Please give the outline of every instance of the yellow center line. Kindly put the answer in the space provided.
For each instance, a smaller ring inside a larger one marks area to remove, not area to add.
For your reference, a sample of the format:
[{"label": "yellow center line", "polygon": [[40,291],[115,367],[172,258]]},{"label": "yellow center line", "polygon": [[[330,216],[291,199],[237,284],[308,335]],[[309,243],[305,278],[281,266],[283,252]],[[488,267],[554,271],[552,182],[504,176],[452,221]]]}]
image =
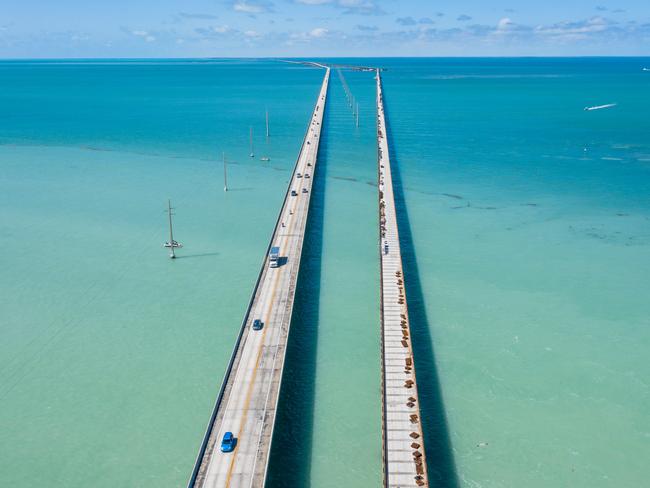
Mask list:
[{"label": "yellow center line", "polygon": [[[258,370],[259,365],[262,355],[264,340],[268,329],[265,322],[262,338],[261,345],[258,350],[252,378],[248,388],[247,394],[244,407],[244,412],[239,425],[237,443],[230,464],[226,481],[226,487],[230,486],[232,475],[234,468],[236,459],[236,454],[241,438],[241,431],[246,422],[253,389]],[[270,303],[273,304],[277,290],[277,284],[279,275],[278,273],[273,286],[273,290]],[[267,313],[263,316],[266,323],[267,318]]]},{"label": "yellow center line", "polygon": [[[238,441],[235,447],[235,452],[232,457],[226,481],[226,487],[230,486],[232,475],[234,469],[236,458],[236,453],[241,437],[241,431],[246,422],[253,389],[263,351],[264,342],[268,328],[266,324],[270,311],[274,304],[280,273],[277,273],[274,278],[274,282],[272,288],[272,294],[266,312],[263,316],[265,323],[261,344],[258,350],[255,366],[253,372],[253,376],[249,385],[244,407],[244,413],[240,422],[238,433]],[[281,245],[286,243],[287,236],[283,236],[281,240]],[[290,227],[294,228],[296,219],[291,219]],[[294,210],[295,205],[291,205],[295,202],[290,202],[289,210]]]},{"label": "yellow center line", "polygon": [[[235,447],[235,452],[232,457],[225,485],[229,488],[236,460],[236,453],[241,437],[241,432],[246,421],[254,385],[262,355],[266,334],[268,330],[267,322],[272,307],[273,307],[277,291],[277,287],[280,275],[284,270],[278,270],[281,272],[276,274],[273,280],[271,299],[268,303],[267,309],[263,315],[264,322],[264,328],[260,347],[258,348],[256,360],[252,378],[247,390],[247,394],[244,406],[244,412],[239,426],[237,443]],[[288,209],[293,210],[292,205],[294,201],[290,201]],[[280,244],[285,244],[286,236],[281,239]],[[294,225],[294,219],[292,219],[291,227]]]},{"label": "yellow center line", "polygon": [[[226,487],[230,486],[233,472],[237,457],[236,454],[241,438],[241,432],[246,422],[253,390],[265,342],[265,339],[268,328],[266,324],[268,317],[274,304],[280,273],[277,273],[274,279],[271,298],[264,316],[265,324],[260,347],[258,348],[256,360],[251,381],[249,385],[244,406],[244,412],[239,426],[237,443],[230,464],[226,480]],[[295,213],[295,208],[298,204],[297,201],[291,201],[287,207],[290,212],[289,221],[290,219],[289,233],[282,236],[280,244],[285,245],[287,240],[293,233],[294,228],[298,219],[291,218]],[[297,169],[304,171],[304,160],[303,165]],[[295,179],[295,172],[291,177]],[[304,159],[307,159],[308,150]],[[301,199],[302,203],[306,199]]]}]

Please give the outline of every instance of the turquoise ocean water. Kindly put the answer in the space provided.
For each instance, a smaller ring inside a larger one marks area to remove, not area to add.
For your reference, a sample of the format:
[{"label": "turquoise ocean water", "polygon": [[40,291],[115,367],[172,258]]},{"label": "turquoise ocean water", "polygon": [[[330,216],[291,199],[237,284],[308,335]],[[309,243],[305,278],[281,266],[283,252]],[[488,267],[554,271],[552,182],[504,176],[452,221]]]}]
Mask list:
[{"label": "turquoise ocean water", "polygon": [[[262,60],[0,61],[0,244],[3,249],[0,300],[0,484],[8,486],[177,487],[187,480],[324,73],[320,70]],[[335,60],[384,66],[385,101],[401,199],[401,223],[431,476],[439,487],[602,487],[643,486],[650,475],[650,369],[647,358],[650,347],[650,73],[650,58],[594,59],[407,59]],[[370,73],[344,73],[361,107],[360,127],[356,129],[338,75],[332,75],[320,160],[282,395],[270,474],[271,486],[380,486],[380,403],[374,82]],[[186,245],[173,263],[160,245],[166,238],[166,198],[176,206],[176,238]],[[229,159],[229,193],[223,193],[221,152]],[[249,126],[253,126],[256,158],[248,158]],[[264,138],[264,111],[269,107],[271,139]],[[584,106],[618,103],[613,108],[585,113]]]}]

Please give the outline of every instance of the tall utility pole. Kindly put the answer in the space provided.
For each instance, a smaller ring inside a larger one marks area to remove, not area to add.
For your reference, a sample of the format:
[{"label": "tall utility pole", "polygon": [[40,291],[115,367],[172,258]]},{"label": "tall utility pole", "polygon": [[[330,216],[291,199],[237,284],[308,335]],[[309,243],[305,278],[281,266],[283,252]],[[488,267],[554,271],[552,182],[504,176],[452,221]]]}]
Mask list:
[{"label": "tall utility pole", "polygon": [[252,158],[254,157],[253,142],[253,128],[254,127],[250,126],[250,157]]},{"label": "tall utility pole", "polygon": [[171,206],[171,202],[168,198],[168,209],[167,209],[169,224],[169,241],[164,244],[164,247],[169,248],[170,252],[169,256],[172,260],[176,258],[175,253],[175,248],[181,248],[183,245],[175,241],[173,237],[173,226],[172,222],[173,210],[175,210]]},{"label": "tall utility pole", "polygon": [[223,161],[224,181],[224,192],[226,192],[228,191],[227,182],[227,166],[225,152],[223,152]]}]

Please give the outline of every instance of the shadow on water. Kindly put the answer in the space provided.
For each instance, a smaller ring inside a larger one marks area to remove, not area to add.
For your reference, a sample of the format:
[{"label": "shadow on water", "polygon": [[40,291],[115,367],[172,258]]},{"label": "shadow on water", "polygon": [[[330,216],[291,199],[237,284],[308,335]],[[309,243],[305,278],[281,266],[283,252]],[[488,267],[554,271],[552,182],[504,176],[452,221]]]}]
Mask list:
[{"label": "shadow on water", "polygon": [[389,144],[389,155],[391,159],[395,201],[399,230],[411,329],[413,352],[419,390],[420,406],[430,485],[437,488],[458,488],[459,485],[440,383],[437,370],[428,316],[426,310],[412,234],[408,211],[404,196],[404,192],[396,146],[391,134],[390,121],[386,104],[386,93],[384,89],[383,97],[386,120],[386,133]]},{"label": "shadow on water", "polygon": [[220,253],[218,252],[209,252],[207,253],[196,254],[178,255],[176,257],[176,259],[201,258],[202,257],[212,257],[220,255]]},{"label": "shadow on water", "polygon": [[[314,179],[299,278],[297,286],[291,327],[271,452],[266,486],[270,488],[296,488],[309,486],[312,460],[316,362],[318,335],[324,211],[326,179],[325,172],[327,161],[327,136],[320,143],[316,169],[317,175]],[[328,105],[323,130],[327,135]]]},{"label": "shadow on water", "polygon": [[253,187],[228,187],[228,192],[237,192],[252,191],[256,189]]}]

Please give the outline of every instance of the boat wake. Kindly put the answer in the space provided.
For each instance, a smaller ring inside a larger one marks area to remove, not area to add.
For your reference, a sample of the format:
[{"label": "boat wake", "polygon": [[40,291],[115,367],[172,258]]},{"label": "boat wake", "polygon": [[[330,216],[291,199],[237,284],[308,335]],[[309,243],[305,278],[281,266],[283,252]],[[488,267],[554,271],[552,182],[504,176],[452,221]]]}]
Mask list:
[{"label": "boat wake", "polygon": [[616,103],[612,103],[610,104],[606,104],[597,106],[585,107],[584,110],[587,111],[591,111],[609,108],[613,107],[617,105]]}]

